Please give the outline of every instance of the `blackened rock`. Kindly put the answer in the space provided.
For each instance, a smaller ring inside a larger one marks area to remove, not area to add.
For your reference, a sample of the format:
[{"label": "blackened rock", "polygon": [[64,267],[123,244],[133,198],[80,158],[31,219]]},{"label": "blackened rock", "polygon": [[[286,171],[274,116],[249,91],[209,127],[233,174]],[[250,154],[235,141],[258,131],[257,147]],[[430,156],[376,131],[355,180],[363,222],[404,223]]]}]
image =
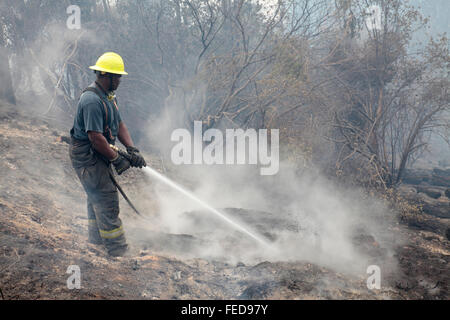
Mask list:
[{"label": "blackened rock", "polygon": [[445,193],[445,196],[450,199],[450,188],[447,188],[444,193]]},{"label": "blackened rock", "polygon": [[239,297],[239,299],[247,300],[251,299],[255,300],[260,299],[266,299],[270,295],[274,288],[278,285],[277,283],[273,281],[268,281],[270,282],[256,283],[251,285],[247,287]]},{"label": "blackened rock", "polygon": [[418,193],[423,193],[434,199],[437,199],[441,197],[442,195],[442,194],[439,190],[426,188],[420,187],[418,185],[417,190]]}]

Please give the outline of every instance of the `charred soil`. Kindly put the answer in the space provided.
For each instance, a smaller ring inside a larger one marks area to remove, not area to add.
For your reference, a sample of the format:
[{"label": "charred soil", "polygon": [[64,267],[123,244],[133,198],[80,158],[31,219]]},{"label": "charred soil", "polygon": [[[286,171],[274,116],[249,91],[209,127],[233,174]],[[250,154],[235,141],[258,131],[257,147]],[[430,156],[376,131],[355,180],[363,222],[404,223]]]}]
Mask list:
[{"label": "charred soil", "polygon": [[[251,265],[241,262],[232,264],[225,261],[193,257],[183,257],[170,247],[181,249],[196,246],[208,245],[207,238],[189,234],[149,233],[148,243],[137,242],[130,257],[109,258],[102,247],[87,243],[87,226],[85,194],[70,164],[67,142],[60,138],[68,133],[48,119],[36,117],[4,104],[0,108],[0,287],[3,299],[449,299],[449,267],[450,243],[448,238],[449,222],[447,218],[423,213],[404,216],[387,231],[402,234],[407,241],[395,247],[394,259],[398,262],[399,270],[383,277],[381,290],[369,290],[366,283],[367,276],[352,276],[306,261],[261,261]],[[383,248],[368,233],[355,235],[355,245],[375,257],[383,255]],[[130,198],[136,198],[140,192],[130,183],[135,180],[148,183],[138,172],[132,170],[119,179],[124,189],[130,192]],[[81,272],[81,288],[69,290],[66,282],[70,274],[65,273],[70,265],[79,265]],[[139,225],[133,212],[121,198],[121,214],[126,226]],[[139,203],[150,210],[157,210],[156,200],[151,198]],[[157,169],[162,167],[158,158],[147,155],[150,164]],[[243,209],[229,209],[246,220],[249,212]],[[275,227],[283,226],[283,222],[263,218],[265,222]],[[285,228],[295,229],[296,225],[289,225]],[[132,235],[134,230],[130,227],[127,233]]]}]

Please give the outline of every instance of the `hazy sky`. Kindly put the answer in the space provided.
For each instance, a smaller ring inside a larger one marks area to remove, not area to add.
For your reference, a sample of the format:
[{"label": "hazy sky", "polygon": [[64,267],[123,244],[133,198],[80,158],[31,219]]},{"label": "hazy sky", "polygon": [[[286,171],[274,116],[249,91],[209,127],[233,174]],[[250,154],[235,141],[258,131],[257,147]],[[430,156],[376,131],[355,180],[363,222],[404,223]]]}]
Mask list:
[{"label": "hazy sky", "polygon": [[420,6],[422,14],[425,16],[429,16],[431,20],[430,21],[431,32],[434,34],[448,32],[450,29],[449,17],[450,11],[450,0],[411,0],[411,4]]}]

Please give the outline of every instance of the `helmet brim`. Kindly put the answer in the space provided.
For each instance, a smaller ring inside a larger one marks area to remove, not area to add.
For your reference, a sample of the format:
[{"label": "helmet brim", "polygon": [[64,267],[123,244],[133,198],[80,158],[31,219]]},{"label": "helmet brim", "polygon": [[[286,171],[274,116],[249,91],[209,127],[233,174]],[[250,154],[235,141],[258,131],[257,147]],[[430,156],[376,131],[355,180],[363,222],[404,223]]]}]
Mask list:
[{"label": "helmet brim", "polygon": [[96,66],[90,66],[89,69],[96,70],[96,71],[105,72],[113,74],[126,75],[128,75],[128,73],[124,71],[120,71],[112,70],[107,69]]}]

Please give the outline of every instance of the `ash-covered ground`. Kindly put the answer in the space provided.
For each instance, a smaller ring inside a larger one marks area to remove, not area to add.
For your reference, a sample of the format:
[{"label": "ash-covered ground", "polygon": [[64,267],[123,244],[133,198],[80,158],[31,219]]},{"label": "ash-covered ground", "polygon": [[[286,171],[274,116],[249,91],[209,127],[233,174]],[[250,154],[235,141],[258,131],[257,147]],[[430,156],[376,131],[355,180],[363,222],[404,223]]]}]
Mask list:
[{"label": "ash-covered ground", "polygon": [[[130,170],[118,179],[123,188],[144,214],[143,218],[137,217],[121,197],[121,215],[133,255],[122,258],[109,258],[102,247],[87,244],[87,224],[85,194],[70,164],[67,144],[60,138],[67,135],[67,130],[51,120],[37,117],[3,104],[0,110],[0,286],[2,299],[449,299],[449,220],[444,216],[435,216],[424,213],[399,216],[392,212],[363,221],[357,215],[347,224],[338,223],[345,217],[340,215],[346,200],[337,195],[319,195],[311,202],[312,194],[290,195],[305,204],[303,212],[296,206],[286,206],[282,195],[265,210],[252,208],[238,197],[244,191],[234,190],[236,205],[231,206],[219,200],[213,204],[231,219],[244,226],[266,241],[270,246],[263,246],[221,219],[203,210],[192,208],[137,170]],[[189,181],[168,170],[157,156],[146,154],[147,163],[185,186],[189,186]],[[373,291],[367,288],[368,265],[378,265],[381,271],[381,288]],[[81,289],[71,289],[67,287],[69,265],[79,265],[81,273]],[[337,219],[317,218],[320,212],[335,209]],[[449,199],[444,195],[432,205],[441,208],[449,205]],[[325,189],[312,189],[313,194]]]}]

